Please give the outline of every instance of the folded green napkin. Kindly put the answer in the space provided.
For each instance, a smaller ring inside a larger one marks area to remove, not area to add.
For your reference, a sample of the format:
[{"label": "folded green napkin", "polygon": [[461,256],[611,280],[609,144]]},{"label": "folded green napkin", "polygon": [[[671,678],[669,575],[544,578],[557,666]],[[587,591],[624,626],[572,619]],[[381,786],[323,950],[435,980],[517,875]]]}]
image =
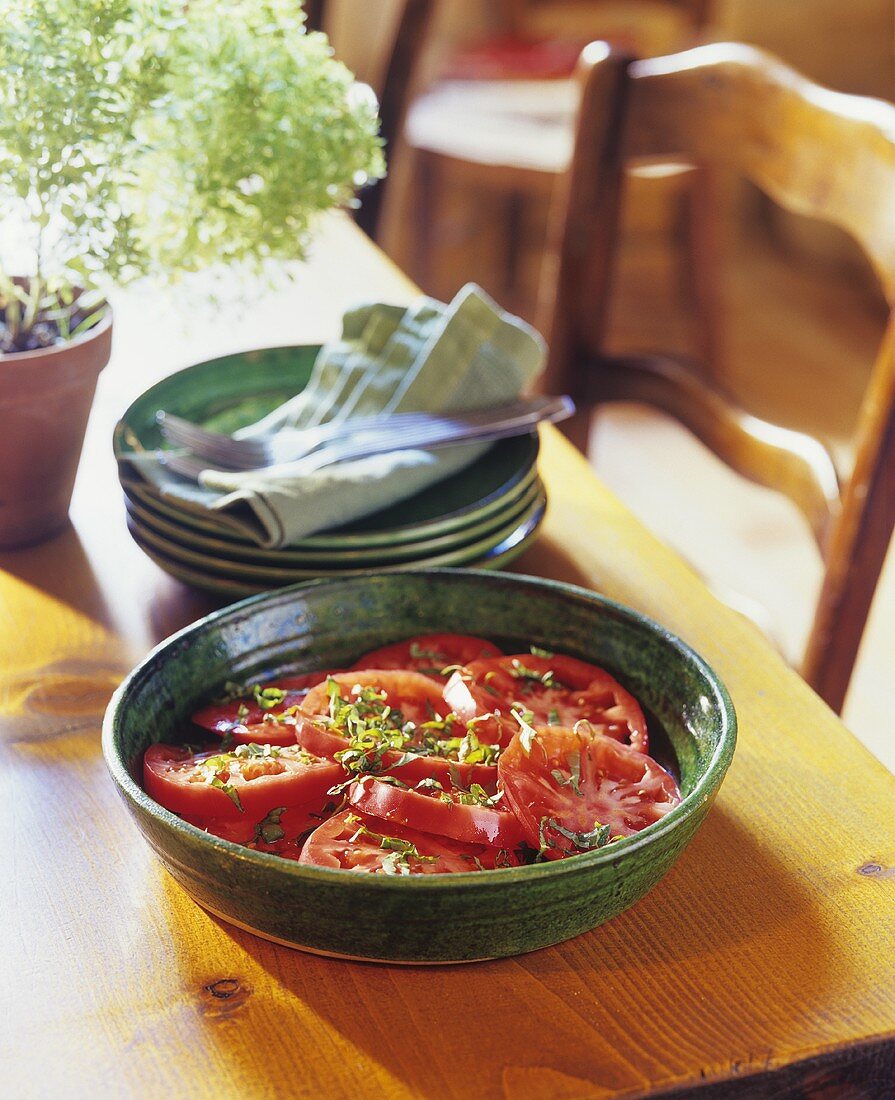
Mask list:
[{"label": "folded green napkin", "polygon": [[[385,413],[414,411],[455,412],[504,404],[516,398],[543,368],[545,342],[529,325],[501,310],[480,288],[470,283],[447,305],[425,297],[408,307],[368,303],[345,314],[341,339],[321,348],[306,389],[264,418],[235,434],[245,438],[271,435],[283,427],[305,427],[324,422]],[[236,530],[266,548],[286,547],[313,533],[349,523],[406,498],[471,464],[493,445],[478,442],[431,450],[407,449],[350,461],[307,475],[290,463],[248,472],[204,471],[195,486],[172,474],[162,463],[142,460],[133,468],[167,499]]]}]

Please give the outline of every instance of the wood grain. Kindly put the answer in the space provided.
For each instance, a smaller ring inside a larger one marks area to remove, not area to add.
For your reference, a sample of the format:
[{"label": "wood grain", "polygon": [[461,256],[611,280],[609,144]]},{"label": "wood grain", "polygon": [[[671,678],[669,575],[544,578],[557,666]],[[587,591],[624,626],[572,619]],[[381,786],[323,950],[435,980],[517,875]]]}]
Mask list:
[{"label": "wood grain", "polygon": [[39,547],[0,555],[0,845],[6,867],[0,909],[8,956],[1,970],[3,1094],[12,1097],[503,1097],[625,1097],[666,1094],[710,1084],[744,1090],[779,1070],[785,1081],[818,1081],[832,1055],[866,1076],[889,1065],[895,1020],[895,782],[750,626],[716,602],[692,572],[653,538],[597,482],[583,458],[553,430],[544,431],[542,469],[551,500],[544,532],[517,570],[587,584],[652,615],[697,647],[727,682],[739,715],[741,745],[707,824],[674,870],[647,898],[609,925],[561,946],[511,960],[454,968],[401,968],[337,962],[277,947],[208,916],[162,870],[118,801],[99,754],[101,710],[119,676],[158,640],[214,605],[159,572],[127,538],[111,452],[111,428],[124,400],[205,347],[210,355],[245,342],[309,341],[335,335],[339,311],[361,295],[405,301],[414,291],[350,224],[329,222],[311,264],[295,286],[259,303],[250,326],[207,316],[181,332],[171,315],[162,333],[146,321],[161,300],[139,295],[119,303],[115,357],[100,388],[69,531]]}]

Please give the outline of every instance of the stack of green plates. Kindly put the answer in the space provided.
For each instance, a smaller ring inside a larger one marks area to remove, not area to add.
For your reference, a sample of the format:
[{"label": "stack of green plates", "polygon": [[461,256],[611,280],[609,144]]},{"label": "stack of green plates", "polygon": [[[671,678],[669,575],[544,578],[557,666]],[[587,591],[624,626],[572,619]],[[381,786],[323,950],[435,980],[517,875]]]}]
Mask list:
[{"label": "stack of green plates", "polygon": [[499,568],[511,561],[532,541],[545,512],[546,498],[536,467],[539,440],[532,434],[499,441],[476,464],[412,497],[343,528],[314,534],[287,548],[265,549],[208,513],[190,510],[141,477],[127,460],[132,453],[164,446],[155,414],[162,409],[217,430],[232,431],[261,417],[306,386],[319,347],[306,346],[255,351],[196,364],[167,378],[138,397],[115,427],[114,446],[126,502],[128,527],[137,544],[164,570],[192,586],[236,597],[303,580],[373,571],[446,566]]}]

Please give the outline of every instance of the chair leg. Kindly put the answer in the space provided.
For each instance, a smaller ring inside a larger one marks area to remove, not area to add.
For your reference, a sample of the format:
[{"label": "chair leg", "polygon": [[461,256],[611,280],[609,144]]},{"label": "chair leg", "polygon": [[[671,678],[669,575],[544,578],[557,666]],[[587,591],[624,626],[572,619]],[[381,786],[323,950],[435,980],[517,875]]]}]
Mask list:
[{"label": "chair leg", "polygon": [[435,288],[438,232],[440,171],[437,157],[424,150],[416,150],[413,168],[414,218],[414,239],[412,243],[413,273],[416,282],[428,293],[433,293]]},{"label": "chair leg", "polygon": [[575,413],[569,418],[561,423],[560,429],[569,441],[586,456],[588,453],[592,414],[592,410],[587,405],[576,409]]},{"label": "chair leg", "polygon": [[828,553],[828,566],[802,670],[803,677],[834,711],[841,713],[878,582],[895,528],[895,411],[890,403],[878,459],[868,477],[857,466],[845,494],[842,514],[836,526]]},{"label": "chair leg", "polygon": [[507,301],[515,305],[518,291],[519,268],[522,254],[522,237],[524,225],[524,196],[516,190],[511,190],[506,196],[504,204],[504,227],[503,270],[502,274],[503,292]]}]

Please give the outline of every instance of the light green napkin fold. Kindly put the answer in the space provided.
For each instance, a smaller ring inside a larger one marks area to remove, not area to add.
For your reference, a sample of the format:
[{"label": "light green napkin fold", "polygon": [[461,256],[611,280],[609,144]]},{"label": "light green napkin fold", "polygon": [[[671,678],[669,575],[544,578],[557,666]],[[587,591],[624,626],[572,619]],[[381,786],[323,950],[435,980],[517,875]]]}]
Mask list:
[{"label": "light green napkin fold", "polygon": [[[270,435],[283,427],[303,427],[334,420],[405,411],[455,412],[507,403],[517,397],[542,369],[546,351],[543,340],[530,326],[500,309],[479,287],[469,283],[448,306],[425,297],[408,307],[369,303],[345,314],[341,339],[321,348],[307,388],[263,419],[235,434],[245,438]],[[346,524],[407,498],[472,463],[492,446],[481,442],[431,450],[408,449],[352,461],[300,476],[290,463],[237,474],[206,470],[197,487],[175,477],[162,464],[142,461],[133,468],[170,500],[233,528],[268,549],[288,546],[313,533]]]}]

